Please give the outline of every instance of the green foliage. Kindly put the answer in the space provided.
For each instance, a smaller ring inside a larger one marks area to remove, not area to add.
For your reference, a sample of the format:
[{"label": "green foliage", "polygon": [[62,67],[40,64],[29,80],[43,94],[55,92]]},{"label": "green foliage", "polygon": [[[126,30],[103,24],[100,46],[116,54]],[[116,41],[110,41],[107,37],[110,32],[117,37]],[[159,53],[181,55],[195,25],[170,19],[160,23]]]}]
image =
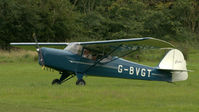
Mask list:
[{"label": "green foliage", "polygon": [[72,11],[71,9],[71,5],[68,1],[58,0],[57,1],[51,0],[20,0],[14,1],[16,0],[5,1],[1,0],[4,2],[0,2],[0,36],[1,34],[0,42],[3,43],[7,44],[12,41],[17,41],[15,42],[24,41],[32,41],[32,34],[35,32],[40,42],[41,41],[64,41],[68,38],[72,38],[79,36],[78,31],[78,27],[79,25],[75,23],[75,21],[78,17],[78,13]]},{"label": "green foliage", "polygon": [[14,41],[18,42],[21,41],[27,42],[33,41],[32,34],[36,33],[39,41],[79,41],[96,40],[117,39],[124,38],[147,37],[149,36],[175,42],[183,42],[195,45],[199,42],[198,33],[199,35],[199,2],[195,0],[152,0],[148,1],[144,0],[143,1],[137,0],[72,0],[24,0],[8,0],[10,1],[0,0],[0,44],[1,48],[8,48],[9,42]]},{"label": "green foliage", "polygon": [[143,24],[144,22],[143,20],[145,12],[144,9],[146,8],[144,4],[140,2],[132,1],[125,1],[120,0],[122,1],[117,1],[110,6],[109,9],[109,16],[110,20],[109,27],[109,38],[130,38],[141,37],[144,30]]}]

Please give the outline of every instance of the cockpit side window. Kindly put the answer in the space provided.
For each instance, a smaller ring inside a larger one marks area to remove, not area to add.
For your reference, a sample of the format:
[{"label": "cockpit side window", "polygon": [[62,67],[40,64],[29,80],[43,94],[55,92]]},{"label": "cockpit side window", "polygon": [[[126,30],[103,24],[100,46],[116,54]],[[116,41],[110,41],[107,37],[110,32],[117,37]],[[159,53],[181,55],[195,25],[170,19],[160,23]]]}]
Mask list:
[{"label": "cockpit side window", "polygon": [[79,55],[83,57],[94,61],[101,60],[100,62],[103,63],[111,61],[112,57],[111,55],[110,57],[110,55],[106,57],[103,59],[101,59],[105,56],[106,56],[104,52],[102,51],[91,49],[81,46],[83,45],[76,44],[72,43],[74,44],[70,44],[63,50],[66,50],[72,52],[74,54],[75,54]]},{"label": "cockpit side window", "polygon": [[95,61],[97,57],[97,55],[92,51],[85,48],[83,50],[82,57],[93,60]]},{"label": "cockpit side window", "polygon": [[101,60],[101,61],[99,62],[104,63],[108,62],[112,60],[112,56],[108,55],[107,57],[103,57],[106,55],[101,51],[98,51],[84,48],[83,49],[82,57],[92,60],[96,61]]},{"label": "cockpit side window", "polygon": [[111,61],[112,60],[112,56],[109,55],[109,56],[105,58],[100,61],[101,63],[105,63]]}]

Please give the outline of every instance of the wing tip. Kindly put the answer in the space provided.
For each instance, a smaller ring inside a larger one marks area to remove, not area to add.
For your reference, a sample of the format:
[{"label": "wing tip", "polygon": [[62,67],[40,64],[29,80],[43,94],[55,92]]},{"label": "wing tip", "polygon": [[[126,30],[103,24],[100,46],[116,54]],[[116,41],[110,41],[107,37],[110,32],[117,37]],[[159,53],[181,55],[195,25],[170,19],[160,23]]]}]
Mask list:
[{"label": "wing tip", "polygon": [[166,45],[168,45],[172,48],[175,48],[175,45],[171,44],[171,43],[164,40],[151,37],[149,38],[155,40],[168,44]]}]

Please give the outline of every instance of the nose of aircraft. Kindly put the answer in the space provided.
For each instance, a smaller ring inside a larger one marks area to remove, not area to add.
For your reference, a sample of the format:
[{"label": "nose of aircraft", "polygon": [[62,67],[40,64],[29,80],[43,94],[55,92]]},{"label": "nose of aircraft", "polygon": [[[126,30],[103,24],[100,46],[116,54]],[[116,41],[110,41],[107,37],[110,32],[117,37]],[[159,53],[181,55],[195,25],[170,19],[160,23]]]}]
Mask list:
[{"label": "nose of aircraft", "polygon": [[38,54],[38,59],[39,63],[41,66],[45,66],[43,57],[42,52],[42,48],[38,48],[37,50]]},{"label": "nose of aircraft", "polygon": [[64,50],[57,49],[51,48],[47,48],[44,47],[40,48],[38,52],[39,58],[39,63],[41,66],[45,66],[59,70],[69,70],[67,69],[71,67],[70,65],[70,61],[69,63],[68,57],[72,57],[70,53]]}]

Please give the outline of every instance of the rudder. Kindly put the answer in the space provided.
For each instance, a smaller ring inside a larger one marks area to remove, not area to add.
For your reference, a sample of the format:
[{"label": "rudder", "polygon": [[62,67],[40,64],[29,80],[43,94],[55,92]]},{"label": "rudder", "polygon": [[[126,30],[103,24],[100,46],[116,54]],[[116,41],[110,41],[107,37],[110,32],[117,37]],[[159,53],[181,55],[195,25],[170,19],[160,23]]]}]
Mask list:
[{"label": "rudder", "polygon": [[160,63],[159,62],[158,68],[162,70],[167,70],[171,71],[172,75],[172,79],[171,80],[172,82],[186,80],[188,77],[187,69],[186,64],[186,62],[183,55],[181,51],[177,49],[173,49],[169,51],[165,56]]}]

